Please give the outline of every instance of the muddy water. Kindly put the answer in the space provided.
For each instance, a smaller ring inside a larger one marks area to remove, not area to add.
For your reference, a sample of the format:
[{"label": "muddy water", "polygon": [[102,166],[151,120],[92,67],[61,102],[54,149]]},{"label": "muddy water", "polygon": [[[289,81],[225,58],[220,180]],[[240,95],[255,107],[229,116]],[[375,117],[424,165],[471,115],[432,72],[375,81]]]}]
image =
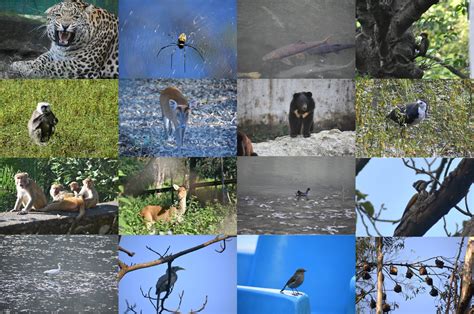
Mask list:
[{"label": "muddy water", "polygon": [[[301,234],[348,234],[355,232],[354,193],[354,160],[350,158],[284,157],[270,157],[248,158],[238,158],[238,234],[284,234],[288,233]],[[308,197],[296,197],[294,193],[298,190],[305,191],[309,186],[310,190]]]},{"label": "muddy water", "polygon": [[354,44],[355,24],[354,25],[355,5],[354,0],[296,0],[290,1],[276,0],[238,0],[238,73],[259,72],[262,78],[354,78],[354,71],[355,49],[353,48],[323,55],[302,55],[291,57],[286,64],[278,60],[263,62],[262,57],[273,50],[300,41],[321,41],[330,35],[329,44]]}]

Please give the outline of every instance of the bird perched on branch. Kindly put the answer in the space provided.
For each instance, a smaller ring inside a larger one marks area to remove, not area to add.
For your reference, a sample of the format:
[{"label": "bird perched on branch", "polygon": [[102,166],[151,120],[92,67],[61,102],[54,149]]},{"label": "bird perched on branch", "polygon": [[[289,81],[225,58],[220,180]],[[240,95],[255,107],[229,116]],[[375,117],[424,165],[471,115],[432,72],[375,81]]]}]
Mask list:
[{"label": "bird perched on branch", "polygon": [[419,44],[416,44],[415,49],[415,56],[414,58],[421,56],[425,56],[429,47],[430,41],[429,43],[428,34],[426,33],[422,33],[420,34],[421,38]]},{"label": "bird perched on branch", "polygon": [[300,268],[298,269],[297,269],[293,276],[289,279],[285,285],[281,290],[280,293],[284,293],[285,288],[288,287],[292,289],[293,293],[293,295],[298,295],[300,294],[296,288],[300,286],[303,283],[304,279],[304,274],[307,270]]},{"label": "bird perched on branch", "polygon": [[420,180],[415,181],[412,186],[414,187],[417,192],[417,193],[413,195],[406,206],[406,207],[402,216],[402,220],[403,220],[405,216],[410,210],[413,206],[416,203],[422,199],[425,199],[427,195],[426,189],[431,182],[433,182],[433,180],[428,181]]},{"label": "bird perched on branch", "polygon": [[155,293],[159,299],[159,295],[163,292],[166,292],[168,287],[168,278],[170,277],[170,293],[174,286],[174,285],[178,278],[176,272],[180,270],[186,270],[183,268],[178,266],[174,266],[170,268],[171,272],[171,276],[170,276],[169,275],[168,268],[166,272],[166,273],[159,278],[156,284],[156,291]]},{"label": "bird perched on branch", "polygon": [[386,118],[393,121],[401,126],[410,125],[414,125],[419,123],[424,120],[427,116],[428,108],[428,104],[423,100],[418,100],[414,103],[411,103],[403,105],[399,105],[388,114]]}]

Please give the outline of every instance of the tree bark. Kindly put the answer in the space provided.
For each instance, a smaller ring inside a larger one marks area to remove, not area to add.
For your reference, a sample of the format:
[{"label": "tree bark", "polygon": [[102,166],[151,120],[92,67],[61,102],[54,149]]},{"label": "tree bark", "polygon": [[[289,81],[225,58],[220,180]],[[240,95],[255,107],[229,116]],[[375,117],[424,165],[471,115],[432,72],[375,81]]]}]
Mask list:
[{"label": "tree bark", "polygon": [[474,181],[474,159],[464,158],[459,164],[456,169],[447,176],[438,190],[431,194],[410,214],[404,216],[394,232],[394,237],[409,236],[422,236],[457,204],[467,195],[470,187]]},{"label": "tree bark", "polygon": [[383,246],[383,238],[381,237],[377,237],[376,239],[377,251],[377,293],[376,310],[376,314],[382,314],[383,296],[383,272],[382,274],[383,266],[383,260],[384,258],[382,250]]},{"label": "tree bark", "polygon": [[370,160],[370,158],[357,158],[356,161],[356,177],[360,171],[365,167]]},{"label": "tree bark", "polygon": [[424,71],[415,65],[415,49],[416,48],[415,37],[412,32],[411,25],[420,18],[422,14],[428,10],[432,5],[436,4],[440,0],[387,0],[383,1],[375,0],[357,0],[356,5],[356,17],[361,26],[356,35],[356,66],[358,71],[362,74],[367,74],[373,77],[380,78],[394,77],[397,78],[422,78]]},{"label": "tree bark", "polygon": [[474,291],[473,275],[474,261],[474,237],[470,237],[468,242],[464,261],[464,265],[462,275],[462,281],[460,297],[459,305],[456,314],[466,314],[470,311],[469,307]]}]

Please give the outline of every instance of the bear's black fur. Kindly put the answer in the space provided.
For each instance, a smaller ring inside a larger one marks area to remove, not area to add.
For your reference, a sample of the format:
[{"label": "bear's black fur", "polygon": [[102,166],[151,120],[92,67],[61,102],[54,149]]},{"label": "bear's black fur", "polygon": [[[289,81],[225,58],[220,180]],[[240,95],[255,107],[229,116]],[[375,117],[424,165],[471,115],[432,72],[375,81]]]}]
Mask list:
[{"label": "bear's black fur", "polygon": [[294,94],[292,100],[290,104],[289,114],[290,136],[295,137],[302,133],[304,137],[310,137],[310,134],[313,130],[313,119],[314,115],[315,103],[311,92],[300,92]]}]

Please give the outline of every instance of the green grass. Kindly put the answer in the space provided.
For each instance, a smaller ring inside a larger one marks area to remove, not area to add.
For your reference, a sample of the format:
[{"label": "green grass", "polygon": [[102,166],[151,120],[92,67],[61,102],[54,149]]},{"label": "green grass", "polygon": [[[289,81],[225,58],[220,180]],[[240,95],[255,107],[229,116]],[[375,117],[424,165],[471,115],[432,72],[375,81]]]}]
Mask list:
[{"label": "green grass", "polygon": [[[118,129],[118,80],[0,80],[0,157],[117,157]],[[47,146],[37,146],[29,139],[27,125],[30,117],[38,102],[49,102],[52,106],[52,110],[59,121],[56,131]]]},{"label": "green grass", "polygon": [[[235,205],[224,205],[217,203],[207,203],[203,206],[193,198],[187,201],[187,210],[184,216],[184,220],[180,223],[173,221],[168,223],[164,222],[159,222],[155,223],[155,227],[156,233],[167,233],[170,229],[173,234],[211,234],[226,233],[227,230],[236,229],[225,225],[225,221],[229,221],[228,217],[236,213]],[[119,197],[120,206],[119,217],[119,234],[123,235],[150,234],[142,219],[138,214],[142,208],[148,205],[158,205],[166,207],[171,206],[171,199],[163,194],[158,198],[154,195],[143,197]]]}]

